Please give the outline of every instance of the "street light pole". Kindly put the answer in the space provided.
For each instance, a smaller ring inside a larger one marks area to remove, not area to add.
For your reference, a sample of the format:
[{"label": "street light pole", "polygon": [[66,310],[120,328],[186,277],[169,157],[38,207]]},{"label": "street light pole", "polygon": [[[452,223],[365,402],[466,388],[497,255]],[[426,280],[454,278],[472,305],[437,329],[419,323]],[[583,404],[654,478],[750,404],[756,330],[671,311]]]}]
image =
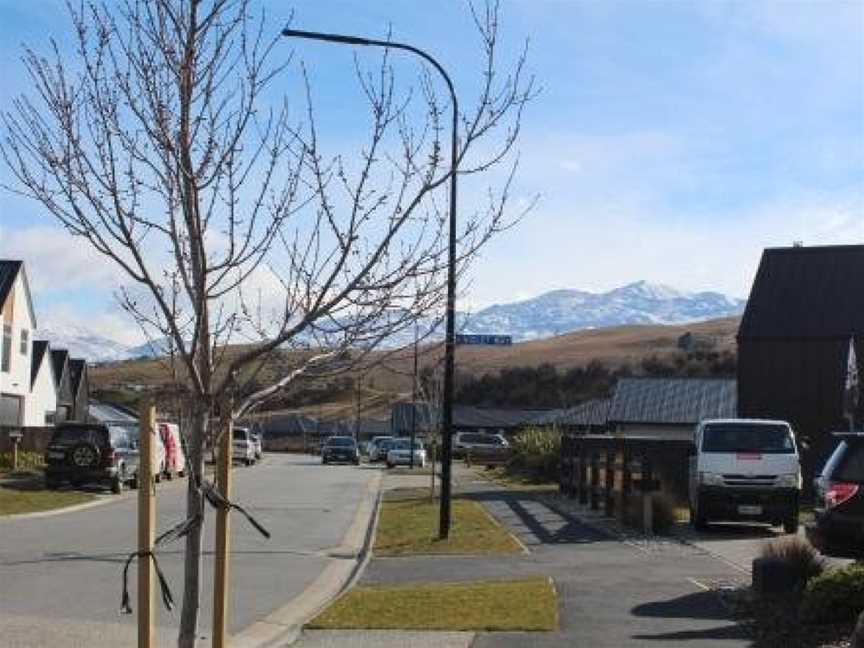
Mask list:
[{"label": "street light pole", "polygon": [[439,522],[439,539],[448,539],[451,523],[451,480],[453,405],[455,374],[455,353],[456,225],[458,152],[458,101],[452,81],[442,66],[431,55],[420,49],[403,43],[343,35],[290,29],[286,27],[281,32],[283,36],[358,46],[369,46],[408,51],[426,60],[440,73],[446,84],[450,94],[452,109],[452,128],[451,139],[449,237],[446,313],[445,356],[442,413],[442,455],[441,498]]}]

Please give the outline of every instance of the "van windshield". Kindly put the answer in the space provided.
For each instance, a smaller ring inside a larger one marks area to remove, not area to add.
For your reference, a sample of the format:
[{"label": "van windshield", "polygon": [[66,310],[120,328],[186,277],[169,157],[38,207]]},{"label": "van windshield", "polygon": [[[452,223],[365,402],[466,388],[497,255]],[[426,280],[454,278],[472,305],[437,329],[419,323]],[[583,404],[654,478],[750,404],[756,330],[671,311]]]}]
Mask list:
[{"label": "van windshield", "polygon": [[751,453],[774,454],[793,454],[795,450],[794,442],[789,428],[784,425],[775,425],[730,423],[731,424],[712,424],[706,426],[703,433],[702,452],[709,453]]}]

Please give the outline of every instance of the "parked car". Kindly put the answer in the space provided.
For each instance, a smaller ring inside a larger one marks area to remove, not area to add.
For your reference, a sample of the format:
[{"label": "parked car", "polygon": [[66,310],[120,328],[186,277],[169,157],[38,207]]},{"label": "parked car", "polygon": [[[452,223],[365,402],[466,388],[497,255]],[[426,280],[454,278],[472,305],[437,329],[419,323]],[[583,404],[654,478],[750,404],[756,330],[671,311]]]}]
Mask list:
[{"label": "parked car", "polygon": [[509,442],[500,434],[490,434],[474,432],[457,432],[453,439],[453,454],[454,458],[464,458],[467,452],[473,449],[477,449],[485,451],[503,450],[509,447]]},{"label": "parked car", "polygon": [[56,426],[45,451],[45,483],[47,488],[54,489],[67,481],[77,488],[87,483],[108,484],[114,493],[121,493],[123,486],[137,469],[138,454],[133,450],[133,439],[137,438],[137,423],[111,423],[89,424],[65,423]]},{"label": "parked car", "polygon": [[157,424],[158,432],[165,450],[164,475],[168,480],[172,479],[176,475],[181,477],[185,474],[186,460],[181,439],[179,426],[174,423],[162,422]]},{"label": "parked car", "polygon": [[[154,452],[154,462],[152,468],[155,483],[159,483],[166,470],[167,457],[165,445],[157,426],[157,432],[153,438],[155,443]],[[134,466],[131,472],[128,482],[131,488],[136,489],[139,483],[139,477],[138,472],[140,461],[140,428],[135,424],[134,429],[130,428],[129,433],[132,448],[131,453],[135,456]]]},{"label": "parked car", "polygon": [[232,461],[241,463],[247,466],[253,465],[256,460],[256,447],[249,429],[244,427],[234,427],[232,438]]},{"label": "parked car", "polygon": [[719,419],[703,421],[697,426],[694,439],[694,450],[690,460],[689,495],[691,522],[698,529],[705,529],[711,520],[750,520],[782,525],[786,533],[797,533],[799,518],[799,503],[802,481],[798,449],[792,428],[786,421],[751,419]]},{"label": "parked car", "polygon": [[370,458],[372,450],[381,440],[394,438],[389,435],[377,435],[370,440],[365,443],[362,447],[362,453]]},{"label": "parked car", "polygon": [[815,521],[806,527],[807,538],[823,553],[830,556],[860,559],[864,557],[864,433],[836,433],[839,443],[825,465],[820,475],[815,481],[817,504],[814,513]]},{"label": "parked car", "polygon": [[373,462],[384,461],[391,445],[395,438],[391,436],[379,436],[374,438],[370,443],[371,444],[368,453],[369,462]]},{"label": "parked car", "polygon": [[386,464],[389,469],[399,465],[410,465],[412,453],[414,458],[414,465],[418,467],[425,467],[426,461],[426,452],[421,441],[415,440],[412,449],[411,439],[396,439],[392,444],[387,454]]},{"label": "parked car", "polygon": [[254,445],[255,457],[256,461],[261,459],[263,456],[263,441],[261,433],[253,432],[251,436]]},{"label": "parked car", "polygon": [[322,464],[341,462],[352,463],[356,465],[360,464],[360,456],[358,447],[354,438],[347,436],[332,436],[327,439],[321,450]]}]

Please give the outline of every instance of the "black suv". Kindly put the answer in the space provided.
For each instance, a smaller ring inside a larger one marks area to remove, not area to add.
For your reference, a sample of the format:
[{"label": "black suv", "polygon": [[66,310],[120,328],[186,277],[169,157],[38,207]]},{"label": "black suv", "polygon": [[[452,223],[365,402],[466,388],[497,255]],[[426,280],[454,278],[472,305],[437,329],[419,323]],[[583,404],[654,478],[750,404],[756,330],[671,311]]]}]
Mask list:
[{"label": "black suv", "polygon": [[136,447],[138,432],[137,423],[60,424],[55,428],[45,453],[45,482],[48,489],[57,488],[63,482],[68,482],[77,488],[86,483],[100,483],[109,485],[114,493],[122,492],[123,485],[135,475],[138,453]]},{"label": "black suv", "polygon": [[815,523],[808,525],[806,529],[808,539],[823,553],[829,556],[864,559],[864,433],[840,433],[834,435],[840,441],[815,483],[817,494],[817,507],[815,511]]},{"label": "black suv", "polygon": [[360,462],[359,450],[353,437],[343,436],[334,436],[327,439],[322,448],[321,455],[323,464],[341,462],[351,463],[358,465]]}]

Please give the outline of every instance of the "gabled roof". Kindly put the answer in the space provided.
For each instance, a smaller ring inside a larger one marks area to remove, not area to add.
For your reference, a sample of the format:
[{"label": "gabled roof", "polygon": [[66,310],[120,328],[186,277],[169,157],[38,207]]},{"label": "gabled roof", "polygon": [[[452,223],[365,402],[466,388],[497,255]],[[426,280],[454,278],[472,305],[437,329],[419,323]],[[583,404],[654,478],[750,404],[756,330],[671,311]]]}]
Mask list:
[{"label": "gabled roof", "polygon": [[726,379],[674,378],[624,378],[619,380],[609,410],[608,420],[610,424],[621,423],[671,424],[694,425],[705,418],[734,418],[737,414],[737,384],[735,380]]},{"label": "gabled roof", "polygon": [[[456,405],[453,409],[453,425],[457,428],[516,428],[531,424],[541,415],[549,412],[549,409],[529,409],[487,408],[463,405]],[[412,406],[416,408],[416,424],[419,430],[430,427],[441,418],[437,408],[431,407],[424,403],[415,403],[406,402],[394,404],[391,411],[391,421],[393,434],[397,434],[410,428],[412,424]]]},{"label": "gabled roof", "polygon": [[[33,351],[31,361],[31,390],[35,382],[44,360],[49,356],[49,344],[47,341],[33,340]],[[56,385],[56,378],[54,377],[53,362],[46,362],[52,373],[52,379]]]},{"label": "gabled roof", "polygon": [[571,408],[554,410],[538,417],[535,422],[541,425],[584,426],[602,426],[606,424],[611,404],[611,399],[591,399]]},{"label": "gabled roof", "polygon": [[59,388],[64,372],[68,369],[69,355],[67,349],[51,349],[51,358],[54,371],[55,381]]},{"label": "gabled roof", "polygon": [[6,300],[11,292],[19,272],[23,277],[24,292],[27,300],[27,306],[33,326],[36,329],[37,323],[25,267],[23,261],[17,260],[4,260],[0,259],[0,308],[5,304]]},{"label": "gabled roof", "polygon": [[70,358],[69,362],[70,378],[73,396],[77,396],[81,385],[82,379],[86,371],[86,364],[85,360],[76,358]]},{"label": "gabled roof", "polygon": [[764,339],[795,340],[812,339],[847,339],[853,335],[864,336],[864,245],[773,248],[764,250],[740,327],[738,336],[741,340]]},{"label": "gabled roof", "polygon": [[17,276],[23,264],[21,260],[4,260],[0,259],[0,306],[5,303],[7,298],[11,291]]}]

